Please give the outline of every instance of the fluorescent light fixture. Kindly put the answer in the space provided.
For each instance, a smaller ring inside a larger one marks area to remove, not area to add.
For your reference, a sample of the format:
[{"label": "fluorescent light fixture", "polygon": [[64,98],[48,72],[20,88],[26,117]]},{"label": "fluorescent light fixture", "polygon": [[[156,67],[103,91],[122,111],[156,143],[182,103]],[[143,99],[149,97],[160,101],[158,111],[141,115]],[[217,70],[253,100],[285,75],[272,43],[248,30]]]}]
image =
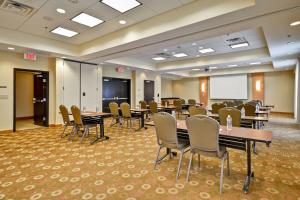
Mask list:
[{"label": "fluorescent light fixture", "polygon": [[169,51],[167,50],[169,49],[164,49],[165,52]]},{"label": "fluorescent light fixture", "polygon": [[198,44],[194,42],[193,44],[192,42],[192,46],[196,46]]},{"label": "fluorescent light fixture", "polygon": [[199,71],[201,69],[191,69],[194,71]]},{"label": "fluorescent light fixture", "polygon": [[237,67],[239,65],[235,64],[230,64],[232,65],[228,65],[228,67]]},{"label": "fluorescent light fixture", "polygon": [[135,0],[101,0],[101,2],[118,11],[122,13],[123,13],[136,7],[140,5],[141,5],[141,3]]},{"label": "fluorescent light fixture", "polygon": [[73,21],[89,27],[93,27],[104,22],[104,21],[89,15],[85,13],[82,13],[80,14],[75,17],[71,19]]},{"label": "fluorescent light fixture", "polygon": [[16,49],[13,47],[8,47],[8,50],[14,51]]},{"label": "fluorescent light fixture", "polygon": [[196,57],[200,57],[200,55],[196,55]]},{"label": "fluorescent light fixture", "polygon": [[123,25],[127,23],[128,22],[124,20],[120,20],[119,23]]},{"label": "fluorescent light fixture", "polygon": [[217,67],[213,66],[214,67],[209,67],[209,69],[217,69]]},{"label": "fluorescent light fixture", "polygon": [[183,53],[176,53],[178,54],[174,54],[173,56],[179,58],[189,56],[187,54]]},{"label": "fluorescent light fixture", "polygon": [[205,49],[200,49],[199,52],[203,54],[206,53],[210,53],[215,52],[215,50],[211,48],[207,48]]},{"label": "fluorescent light fixture", "polygon": [[296,21],[294,22],[293,22],[289,25],[292,26],[296,26],[300,25],[300,21]]},{"label": "fluorescent light fixture", "polygon": [[66,12],[64,9],[58,8],[57,7],[56,11],[61,14],[65,14]]},{"label": "fluorescent light fixture", "polygon": [[77,32],[70,30],[60,27],[58,27],[53,30],[51,32],[56,34],[68,37],[72,37],[78,34]]},{"label": "fluorescent light fixture", "polygon": [[250,65],[258,65],[262,63],[260,62],[254,62],[250,63]]},{"label": "fluorescent light fixture", "polygon": [[249,46],[249,43],[248,42],[245,42],[237,44],[232,44],[229,46],[233,49],[238,48],[245,47]]},{"label": "fluorescent light fixture", "polygon": [[151,59],[158,61],[165,60],[167,58],[161,57],[155,57]]},{"label": "fluorescent light fixture", "polygon": [[288,45],[296,43],[294,42],[287,42]]}]

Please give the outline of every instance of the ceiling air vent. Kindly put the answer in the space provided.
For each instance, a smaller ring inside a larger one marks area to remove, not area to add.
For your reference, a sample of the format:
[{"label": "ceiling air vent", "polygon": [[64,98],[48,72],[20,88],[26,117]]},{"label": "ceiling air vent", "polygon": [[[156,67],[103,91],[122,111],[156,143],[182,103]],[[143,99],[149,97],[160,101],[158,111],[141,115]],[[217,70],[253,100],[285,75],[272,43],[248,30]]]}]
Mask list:
[{"label": "ceiling air vent", "polygon": [[239,38],[235,38],[227,39],[226,42],[230,45],[231,44],[235,44],[247,42],[247,40],[243,37]]},{"label": "ceiling air vent", "polygon": [[0,0],[0,9],[1,9],[8,12],[14,13],[20,15],[27,16],[33,13],[35,9],[34,8],[24,4],[20,3],[16,1],[10,0]]},{"label": "ceiling air vent", "polygon": [[172,56],[170,54],[166,53],[159,53],[154,55],[167,58],[169,58]]}]

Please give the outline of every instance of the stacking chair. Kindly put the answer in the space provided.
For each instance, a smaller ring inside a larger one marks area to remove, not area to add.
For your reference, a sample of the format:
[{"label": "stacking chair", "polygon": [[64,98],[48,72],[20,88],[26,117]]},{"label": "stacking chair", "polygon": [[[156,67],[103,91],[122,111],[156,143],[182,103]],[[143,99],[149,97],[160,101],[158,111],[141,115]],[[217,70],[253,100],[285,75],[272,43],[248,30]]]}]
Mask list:
[{"label": "stacking chair", "polygon": [[218,114],[219,113],[219,109],[226,107],[227,106],[223,103],[216,103],[212,104],[212,113],[214,114]]},{"label": "stacking chair", "polygon": [[179,116],[182,112],[182,100],[179,99],[174,101],[174,106],[176,106],[176,111],[179,119]]},{"label": "stacking chair", "polygon": [[[245,110],[245,116],[256,116],[255,110],[256,112],[256,108],[253,104],[249,104],[247,103],[243,105],[243,106]],[[242,124],[240,124],[244,127],[251,128],[256,128],[252,126],[254,125],[253,124],[252,121],[246,120],[242,120]]]},{"label": "stacking chair", "polygon": [[181,154],[180,155],[178,167],[176,177],[176,181],[178,180],[180,173],[180,171],[183,155],[185,152],[185,148],[186,150],[189,146],[189,141],[187,140],[182,139],[178,138],[177,131],[177,125],[176,120],[173,116],[168,113],[164,112],[160,112],[160,113],[155,114],[153,118],[154,123],[157,137],[157,142],[159,146],[156,159],[155,162],[154,169],[156,169],[156,167],[159,161],[159,156],[160,150],[164,147],[168,149],[169,149],[170,158],[172,153],[170,149],[175,149],[179,150]]},{"label": "stacking chair", "polygon": [[[130,128],[132,128],[132,119],[140,119],[139,117],[133,117],[130,110],[130,105],[128,103],[124,102],[120,104],[120,108],[122,113],[122,117],[123,121],[126,121],[127,123],[127,128],[128,126],[128,121],[130,124]],[[139,121],[139,123],[141,123],[140,120]]]},{"label": "stacking chair", "polygon": [[224,126],[228,125],[227,124],[227,116],[230,115],[232,119],[232,126],[239,127],[240,127],[241,121],[241,111],[235,108],[231,108],[228,107],[224,108],[223,108],[219,110],[219,116],[220,124]]},{"label": "stacking chair", "polygon": [[182,103],[180,104],[185,104],[185,100],[184,99],[180,99],[178,100]]},{"label": "stacking chair", "polygon": [[83,124],[81,115],[81,111],[80,110],[77,106],[73,105],[71,108],[71,110],[74,120],[75,127],[74,136],[79,131],[83,132],[80,143],[82,143],[85,136],[89,134],[89,129],[93,127],[97,128],[96,129],[96,135],[98,135],[97,124]]},{"label": "stacking chair", "polygon": [[[119,121],[121,121],[120,118],[121,120],[119,113],[118,104],[115,102],[110,102],[109,104],[109,108],[111,113],[112,119],[110,124],[110,128],[111,127],[116,124],[118,124],[118,126],[119,126],[121,122]],[[116,123],[114,123],[114,120],[116,120]]]},{"label": "stacking chair", "polygon": [[152,101],[149,103],[150,111],[151,114],[158,113],[158,104],[154,101]]},{"label": "stacking chair", "polygon": [[161,103],[162,106],[169,106],[169,101],[167,100],[162,100]]},{"label": "stacking chair", "polygon": [[186,122],[189,136],[190,144],[190,157],[187,174],[186,181],[189,182],[189,176],[192,162],[194,154],[198,154],[198,161],[200,166],[200,154],[211,157],[216,157],[221,159],[221,164],[220,185],[220,194],[222,193],[223,179],[224,163],[227,158],[227,171],[229,176],[230,171],[229,164],[229,154],[225,147],[219,144],[219,123],[215,120],[203,115],[199,115],[188,118]]},{"label": "stacking chair", "polygon": [[68,127],[72,127],[71,135],[74,130],[74,123],[73,119],[72,122],[69,117],[69,113],[67,109],[64,105],[60,105],[59,107],[61,115],[62,115],[64,126],[63,133],[62,131],[61,137],[64,137],[65,133],[65,131],[67,128]]},{"label": "stacking chair", "polygon": [[147,109],[147,102],[145,101],[140,101],[139,103],[141,107],[141,109]]},{"label": "stacking chair", "polygon": [[190,106],[189,109],[189,114],[190,116],[199,115],[206,115],[207,113],[206,109],[202,107],[200,107]]},{"label": "stacking chair", "polygon": [[188,99],[188,104],[191,106],[195,106],[196,104],[196,100],[192,99]]}]

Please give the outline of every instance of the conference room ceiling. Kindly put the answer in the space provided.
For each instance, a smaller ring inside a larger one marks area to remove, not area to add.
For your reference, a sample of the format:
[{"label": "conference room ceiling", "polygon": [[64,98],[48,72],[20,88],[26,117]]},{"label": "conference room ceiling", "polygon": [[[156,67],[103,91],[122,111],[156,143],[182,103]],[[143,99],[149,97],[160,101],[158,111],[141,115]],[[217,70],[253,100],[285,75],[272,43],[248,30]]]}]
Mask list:
[{"label": "conference room ceiling", "polygon": [[[75,44],[80,44],[94,39],[129,26],[157,15],[182,6],[195,0],[169,0],[165,1],[159,0],[138,0],[142,5],[139,6],[124,13],[122,13],[96,0],[0,0],[0,4],[4,5],[11,2],[9,1],[20,3],[21,8],[24,5],[28,6],[27,10],[32,9],[31,13],[27,14],[20,11],[15,8],[0,7],[0,19],[8,19],[6,20],[0,20],[0,27],[7,28],[30,34],[37,35],[52,39]],[[104,22],[92,28],[71,21],[71,19],[83,12],[104,21]],[[51,33],[50,31],[59,26],[80,33],[73,37],[69,38]],[[55,10],[59,8],[65,10],[65,14],[60,14]],[[125,20],[127,24],[120,24],[119,20]]]}]

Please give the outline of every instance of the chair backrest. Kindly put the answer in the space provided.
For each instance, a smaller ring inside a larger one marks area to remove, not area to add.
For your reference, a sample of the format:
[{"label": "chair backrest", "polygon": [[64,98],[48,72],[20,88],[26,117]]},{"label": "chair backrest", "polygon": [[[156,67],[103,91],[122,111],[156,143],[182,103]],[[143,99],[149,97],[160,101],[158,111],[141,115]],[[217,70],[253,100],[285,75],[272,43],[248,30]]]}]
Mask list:
[{"label": "chair backrest", "polygon": [[79,108],[77,106],[73,105],[72,107],[71,105],[71,111],[73,116],[74,122],[76,125],[81,126],[83,125],[81,116],[81,112]]},{"label": "chair backrest", "polygon": [[232,119],[232,126],[239,127],[241,122],[241,111],[235,108],[225,107],[227,108],[223,108],[219,110],[219,116],[220,124],[226,126],[227,124],[227,116],[230,115]]},{"label": "chair backrest", "polygon": [[244,106],[244,104],[239,104],[237,107],[238,110],[241,110]]},{"label": "chair backrest", "polygon": [[152,100],[149,104],[151,114],[152,113],[157,113],[158,111],[158,107],[157,102],[153,101]]},{"label": "chair backrest", "polygon": [[110,102],[109,104],[109,108],[112,116],[114,117],[118,117],[119,115],[118,104],[115,102]]},{"label": "chair backrest", "polygon": [[68,111],[66,107],[67,106],[61,105],[60,104],[59,109],[63,119],[64,124],[66,124],[70,123],[70,120]]},{"label": "chair backrest", "polygon": [[174,101],[174,106],[176,106],[176,111],[178,112],[182,111],[182,101],[179,99],[175,100]]},{"label": "chair backrest", "polygon": [[246,103],[245,105],[244,103],[245,115],[246,116],[256,116],[255,110],[256,112],[256,106],[255,106],[251,104]]},{"label": "chair backrest", "polygon": [[236,104],[232,101],[227,101],[226,107],[234,107],[235,105]]},{"label": "chair backrest", "polygon": [[252,100],[252,101],[247,102],[246,104],[250,104],[251,105],[256,106],[257,103],[256,102]]},{"label": "chair backrest", "polygon": [[140,102],[141,109],[147,109],[147,102],[145,101],[140,101],[139,104]]},{"label": "chair backrest", "polygon": [[130,105],[128,103],[124,102],[120,104],[120,108],[122,113],[122,116],[126,118],[131,118]]},{"label": "chair backrest", "polygon": [[156,113],[153,117],[157,138],[158,144],[163,144],[170,147],[178,147],[177,127],[176,119],[170,114],[165,112],[159,112],[161,113]]},{"label": "chair backrest", "polygon": [[185,100],[183,99],[179,99],[181,102],[181,104],[185,104]]},{"label": "chair backrest", "polygon": [[190,106],[189,108],[189,112],[190,116],[199,115],[206,115],[207,113],[206,109],[202,107],[200,107]]},{"label": "chair backrest", "polygon": [[169,101],[167,100],[162,100],[161,103],[162,106],[169,106]]},{"label": "chair backrest", "polygon": [[212,104],[212,113],[214,114],[218,114],[219,110],[220,109],[225,107],[227,106],[223,103],[216,103]]},{"label": "chair backrest", "polygon": [[188,104],[192,105],[196,105],[196,100],[194,99],[188,99]]},{"label": "chair backrest", "polygon": [[186,123],[188,131],[190,143],[190,147],[191,151],[198,150],[199,150],[206,153],[215,153],[217,157],[218,154],[219,156],[219,123],[215,120],[209,117],[202,115],[197,115],[195,116],[189,117],[186,121]]}]

